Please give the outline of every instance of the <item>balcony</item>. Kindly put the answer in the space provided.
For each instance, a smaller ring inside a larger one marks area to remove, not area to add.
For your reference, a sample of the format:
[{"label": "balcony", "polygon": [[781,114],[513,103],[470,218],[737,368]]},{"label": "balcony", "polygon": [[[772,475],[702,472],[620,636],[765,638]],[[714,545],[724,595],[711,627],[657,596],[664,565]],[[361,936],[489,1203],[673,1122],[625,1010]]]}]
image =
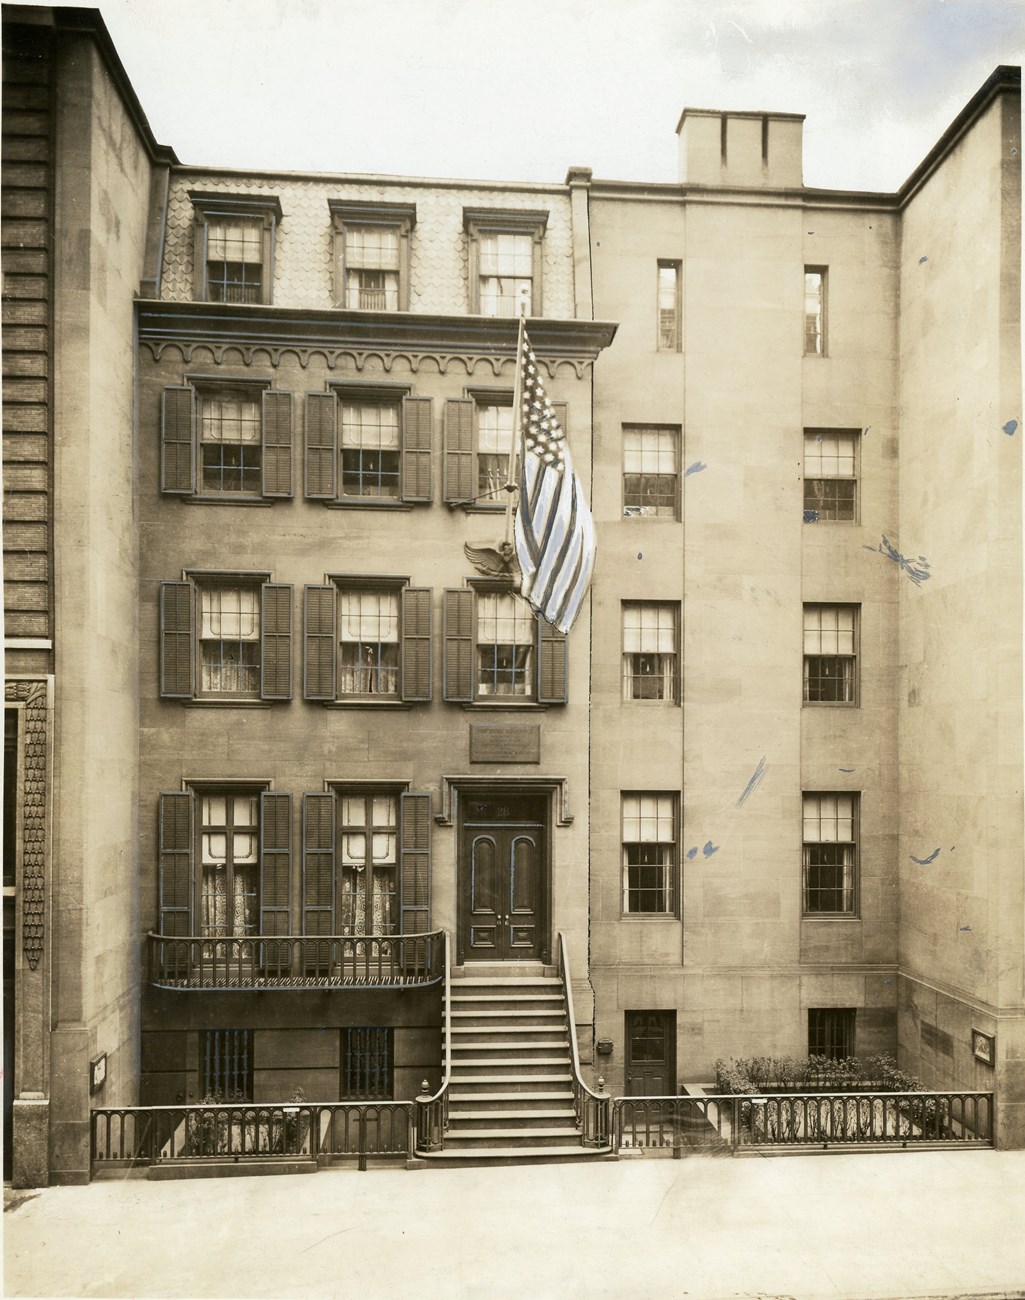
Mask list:
[{"label": "balcony", "polygon": [[404,935],[314,936],[260,936],[221,938],[198,936],[171,937],[148,933],[148,982],[157,987],[172,990],[277,990],[422,987],[438,983],[443,977],[443,932]]}]

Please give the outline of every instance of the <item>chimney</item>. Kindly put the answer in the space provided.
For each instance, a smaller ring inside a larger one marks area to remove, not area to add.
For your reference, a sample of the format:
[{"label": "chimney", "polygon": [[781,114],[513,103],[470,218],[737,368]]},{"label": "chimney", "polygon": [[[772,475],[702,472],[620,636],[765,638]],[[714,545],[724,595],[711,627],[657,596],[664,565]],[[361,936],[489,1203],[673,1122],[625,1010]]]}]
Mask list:
[{"label": "chimney", "polygon": [[803,114],[736,112],[722,112],[700,109],[685,108],[678,122],[680,181],[685,184],[755,188],[799,188],[803,186],[802,154]]}]

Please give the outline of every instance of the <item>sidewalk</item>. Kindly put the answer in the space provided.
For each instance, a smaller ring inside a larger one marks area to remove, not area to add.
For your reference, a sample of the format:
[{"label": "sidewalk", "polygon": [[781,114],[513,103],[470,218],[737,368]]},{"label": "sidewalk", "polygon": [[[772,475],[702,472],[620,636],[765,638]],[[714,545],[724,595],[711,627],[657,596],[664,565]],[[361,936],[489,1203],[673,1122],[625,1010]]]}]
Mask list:
[{"label": "sidewalk", "polygon": [[151,1182],[137,1176],[33,1193],[5,1193],[8,1201],[31,1196],[4,1214],[6,1296],[204,1297],[453,1300],[717,1300],[721,1297],[792,1297],[796,1300],[982,1296],[1025,1297],[1025,1152],[904,1152],[755,1159],[624,1160],[597,1164],[461,1170],[332,1170],[306,1176]]}]

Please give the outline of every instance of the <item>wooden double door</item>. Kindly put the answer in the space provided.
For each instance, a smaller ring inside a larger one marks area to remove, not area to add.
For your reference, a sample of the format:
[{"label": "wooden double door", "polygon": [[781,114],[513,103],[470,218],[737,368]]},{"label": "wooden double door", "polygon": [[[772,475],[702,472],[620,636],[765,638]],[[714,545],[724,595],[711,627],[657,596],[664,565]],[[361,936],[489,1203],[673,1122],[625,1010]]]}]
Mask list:
[{"label": "wooden double door", "polygon": [[461,800],[459,863],[459,961],[523,961],[544,960],[548,947],[548,908],[549,874],[547,833],[548,797],[491,791],[481,794],[467,793]]}]

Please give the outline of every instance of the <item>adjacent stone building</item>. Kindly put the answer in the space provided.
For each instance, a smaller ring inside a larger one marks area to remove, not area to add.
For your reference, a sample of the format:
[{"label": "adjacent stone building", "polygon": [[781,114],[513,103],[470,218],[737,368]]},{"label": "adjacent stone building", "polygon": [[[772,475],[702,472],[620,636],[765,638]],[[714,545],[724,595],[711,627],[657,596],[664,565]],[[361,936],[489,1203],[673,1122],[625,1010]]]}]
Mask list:
[{"label": "adjacent stone building", "polygon": [[[20,1185],[89,1179],[89,1109],[239,1095],[261,1101],[413,1096],[442,1077],[442,936],[448,935],[453,976],[551,971],[568,952],[582,1068],[613,1092],[663,1094],[710,1078],[717,1056],[891,1053],[932,1087],[995,1089],[999,1144],[1025,1143],[1025,832],[1023,828],[1019,70],[999,67],[896,195],[809,189],[802,182],[800,116],[683,111],[679,184],[614,183],[573,167],[561,186],[189,168],[156,141],[95,11],[4,8],[5,1079],[8,1173]],[[590,494],[599,551],[590,600],[566,639],[528,611],[503,566],[518,302],[524,299],[542,376]]]}]

